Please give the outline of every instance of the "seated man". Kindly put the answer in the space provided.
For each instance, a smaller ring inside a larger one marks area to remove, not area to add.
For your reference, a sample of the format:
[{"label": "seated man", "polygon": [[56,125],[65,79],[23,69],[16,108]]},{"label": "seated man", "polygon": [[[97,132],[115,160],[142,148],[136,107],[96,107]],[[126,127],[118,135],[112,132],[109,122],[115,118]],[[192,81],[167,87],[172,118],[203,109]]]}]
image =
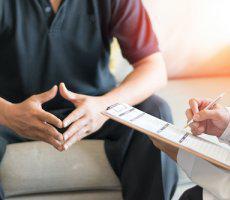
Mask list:
[{"label": "seated man", "polygon": [[[226,171],[219,168],[215,166],[208,162],[194,156],[183,150],[179,150],[164,144],[153,139],[153,143],[159,148],[164,151],[169,155],[175,160],[177,160],[178,163],[186,173],[191,180],[195,183],[199,185],[185,192],[179,200],[213,200],[217,199],[224,200],[230,200],[230,171]],[[192,118],[194,121],[191,125],[191,130],[193,134],[198,135],[204,133],[216,136],[218,137],[220,141],[229,145],[230,145],[230,108],[224,108],[219,105],[215,105],[214,110],[202,110],[212,101],[206,100],[190,99],[190,107],[186,113],[189,122]]]},{"label": "seated man", "polygon": [[[32,140],[45,141],[60,151],[67,150],[72,145],[83,138],[105,140],[105,150],[110,163],[121,182],[124,199],[133,200],[169,199],[173,194],[177,179],[176,168],[166,157],[166,163],[171,163],[170,170],[170,179],[162,173],[162,164],[165,159],[161,158],[161,152],[152,146],[150,140],[145,136],[133,130],[109,120],[100,114],[110,105],[119,102],[126,102],[162,119],[171,122],[171,116],[167,105],[157,97],[150,97],[155,91],[165,85],[167,81],[165,66],[148,16],[140,0],[86,0],[82,1],[56,0],[4,0],[0,28],[0,98],[0,158],[2,158],[7,144]],[[114,36],[118,39],[124,56],[133,65],[134,69],[118,87],[108,68],[111,42]],[[61,83],[58,92],[58,84]]]}]

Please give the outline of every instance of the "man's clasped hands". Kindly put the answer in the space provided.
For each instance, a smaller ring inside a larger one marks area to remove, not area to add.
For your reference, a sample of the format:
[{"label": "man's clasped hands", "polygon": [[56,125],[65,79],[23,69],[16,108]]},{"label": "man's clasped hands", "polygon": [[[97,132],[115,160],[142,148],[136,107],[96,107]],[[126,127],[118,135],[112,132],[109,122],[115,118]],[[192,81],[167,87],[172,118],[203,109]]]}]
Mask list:
[{"label": "man's clasped hands", "polygon": [[[93,133],[100,129],[107,119],[107,118],[100,113],[105,110],[108,105],[106,104],[106,100],[103,96],[99,97],[90,96],[78,94],[72,92],[67,89],[64,83],[61,83],[59,87],[55,86],[48,91],[41,94],[34,95],[27,99],[21,103],[15,104],[9,102],[4,109],[4,124],[9,128],[14,131],[21,136],[30,139],[34,140],[43,141],[50,144],[60,151],[66,150],[76,142]],[[60,92],[60,95],[65,99],[73,103],[76,109],[71,112],[63,121],[58,118],[54,115],[44,110],[42,107],[43,104],[55,98],[58,92]],[[63,135],[57,129],[67,128]]]}]

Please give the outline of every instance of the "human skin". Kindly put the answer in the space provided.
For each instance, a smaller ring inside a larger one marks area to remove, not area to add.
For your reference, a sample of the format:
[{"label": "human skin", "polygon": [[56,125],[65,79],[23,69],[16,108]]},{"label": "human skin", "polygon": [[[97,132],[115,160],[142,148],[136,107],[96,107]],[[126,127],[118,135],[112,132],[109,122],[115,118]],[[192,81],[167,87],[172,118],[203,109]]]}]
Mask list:
[{"label": "human skin", "polygon": [[[118,87],[115,88],[111,91],[101,96],[90,96],[74,93],[68,90],[62,82],[59,87],[59,91],[62,97],[73,103],[77,107],[74,111],[62,121],[53,115],[44,111],[42,108],[42,104],[54,98],[57,93],[57,86],[42,94],[34,95],[21,103],[15,104],[0,98],[0,125],[8,127],[21,136],[27,138],[46,142],[50,144],[60,151],[67,150],[72,145],[86,136],[93,133],[101,128],[102,126],[108,119],[101,114],[107,107],[118,102],[123,102],[131,105],[135,105],[143,101],[150,96],[157,90],[166,85],[167,81],[167,75],[164,61],[161,53],[155,53],[138,62],[133,65],[133,70]],[[64,128],[68,128],[63,137],[57,130],[56,128]]]},{"label": "human skin", "polygon": [[[199,135],[203,133],[219,137],[223,134],[224,131],[227,127],[230,121],[230,115],[227,109],[224,107],[218,104],[214,105],[214,107],[210,110],[204,110],[204,108],[213,100],[209,99],[196,99],[194,98],[189,100],[189,107],[186,111],[186,114],[188,122],[192,119],[195,121],[190,125],[191,131],[194,135]],[[154,145],[162,151],[169,155],[173,160],[177,161],[178,148],[176,148],[172,146],[158,140],[151,138],[152,141]]]}]

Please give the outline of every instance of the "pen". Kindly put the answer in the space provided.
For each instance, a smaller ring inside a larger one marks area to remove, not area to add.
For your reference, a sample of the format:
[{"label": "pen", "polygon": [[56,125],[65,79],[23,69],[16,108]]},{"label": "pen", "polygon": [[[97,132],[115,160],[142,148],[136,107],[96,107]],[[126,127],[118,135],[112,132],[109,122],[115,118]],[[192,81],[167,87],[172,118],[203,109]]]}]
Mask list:
[{"label": "pen", "polygon": [[[211,102],[203,109],[205,110],[209,110],[210,109],[223,98],[226,93],[223,93],[221,94]],[[189,126],[195,121],[192,120],[194,119],[190,120],[184,128],[185,129]]]}]

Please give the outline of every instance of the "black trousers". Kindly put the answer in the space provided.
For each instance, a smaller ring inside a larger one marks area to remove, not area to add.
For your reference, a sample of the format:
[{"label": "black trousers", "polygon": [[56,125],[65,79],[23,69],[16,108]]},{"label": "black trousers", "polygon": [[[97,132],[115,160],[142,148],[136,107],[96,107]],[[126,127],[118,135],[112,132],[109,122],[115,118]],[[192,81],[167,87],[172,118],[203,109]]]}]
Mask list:
[{"label": "black trousers", "polygon": [[[92,139],[105,140],[105,150],[109,161],[115,172],[119,178],[122,186],[123,196],[125,200],[169,200],[174,193],[177,182],[177,171],[175,163],[172,160],[155,148],[149,138],[145,135],[118,123],[110,120],[104,124],[104,126],[97,132],[87,138],[88,139]],[[172,122],[171,113],[169,108],[166,102],[156,96],[153,96],[137,106],[137,108],[157,117],[169,122]],[[17,136],[17,135],[2,127],[0,140],[1,145],[0,156],[3,157],[6,145],[11,143],[22,142],[26,141],[26,140]],[[61,118],[65,117],[67,113],[62,113],[63,116],[58,116]]]},{"label": "black trousers", "polygon": [[189,189],[183,193],[179,200],[202,200],[203,198],[203,189],[201,187],[197,186],[194,187],[190,189]]}]

